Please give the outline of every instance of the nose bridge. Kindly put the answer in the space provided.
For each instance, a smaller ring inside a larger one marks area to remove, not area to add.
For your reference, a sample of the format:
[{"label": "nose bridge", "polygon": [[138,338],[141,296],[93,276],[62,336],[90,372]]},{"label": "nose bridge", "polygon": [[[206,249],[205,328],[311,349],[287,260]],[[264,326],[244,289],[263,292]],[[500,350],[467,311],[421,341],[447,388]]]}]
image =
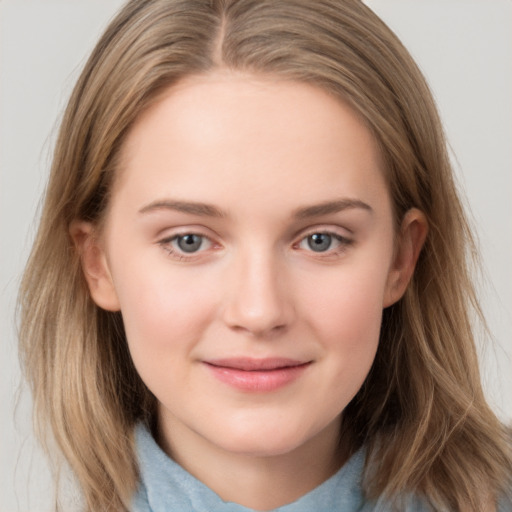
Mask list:
[{"label": "nose bridge", "polygon": [[262,335],[282,329],[288,325],[291,320],[293,309],[288,291],[286,287],[286,279],[281,256],[278,251],[262,246],[258,248],[254,247],[239,252],[229,269],[229,280],[228,295],[225,310],[225,321],[230,327],[243,330],[258,335]]}]

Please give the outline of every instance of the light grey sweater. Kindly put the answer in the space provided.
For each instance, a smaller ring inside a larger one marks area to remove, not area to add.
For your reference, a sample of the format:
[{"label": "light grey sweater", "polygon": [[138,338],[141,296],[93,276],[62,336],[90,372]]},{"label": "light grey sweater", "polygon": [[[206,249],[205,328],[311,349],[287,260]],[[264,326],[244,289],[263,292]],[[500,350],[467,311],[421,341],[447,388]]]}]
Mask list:
[{"label": "light grey sweater", "polygon": [[[254,512],[253,510],[235,503],[223,501],[220,497],[167,456],[159,447],[147,429],[140,425],[136,429],[136,441],[141,477],[141,483],[133,502],[133,512]],[[360,450],[333,476],[318,487],[294,502],[275,509],[275,512],[389,512],[392,510],[383,502],[369,502],[364,499],[361,487],[361,481],[364,462],[364,451]],[[406,512],[426,512],[426,508],[416,499],[410,499]]]}]

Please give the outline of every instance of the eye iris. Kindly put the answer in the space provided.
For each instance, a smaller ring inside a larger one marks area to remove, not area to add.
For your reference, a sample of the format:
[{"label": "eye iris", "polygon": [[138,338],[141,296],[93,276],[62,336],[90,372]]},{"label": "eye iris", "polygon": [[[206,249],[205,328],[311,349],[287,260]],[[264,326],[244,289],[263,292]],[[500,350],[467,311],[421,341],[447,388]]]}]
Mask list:
[{"label": "eye iris", "polygon": [[308,236],[308,244],[311,249],[316,252],[321,252],[325,251],[329,249],[331,245],[332,239],[331,235],[323,233],[316,233]]},{"label": "eye iris", "polygon": [[188,234],[183,236],[178,237],[177,242],[180,249],[184,252],[191,253],[197,251],[201,247],[202,243],[202,237],[198,235],[192,234]]}]

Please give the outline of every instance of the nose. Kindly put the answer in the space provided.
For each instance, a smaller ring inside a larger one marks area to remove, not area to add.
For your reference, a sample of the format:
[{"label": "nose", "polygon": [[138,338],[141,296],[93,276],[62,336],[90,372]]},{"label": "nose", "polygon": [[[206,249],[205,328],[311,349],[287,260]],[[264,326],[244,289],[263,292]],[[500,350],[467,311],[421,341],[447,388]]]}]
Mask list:
[{"label": "nose", "polygon": [[291,289],[287,285],[283,270],[274,257],[262,254],[241,255],[231,267],[229,272],[226,301],[223,312],[225,324],[232,329],[244,332],[260,338],[265,338],[287,330],[293,320],[294,312]]}]

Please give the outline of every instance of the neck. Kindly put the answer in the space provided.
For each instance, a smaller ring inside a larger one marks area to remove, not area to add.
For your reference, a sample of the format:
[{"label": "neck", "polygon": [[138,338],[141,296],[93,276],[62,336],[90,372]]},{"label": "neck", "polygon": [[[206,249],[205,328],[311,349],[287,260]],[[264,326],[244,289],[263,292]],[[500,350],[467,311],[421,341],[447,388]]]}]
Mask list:
[{"label": "neck", "polygon": [[339,433],[339,420],[299,447],[287,453],[261,456],[250,454],[227,452],[218,447],[213,447],[203,438],[192,432],[181,429],[179,425],[170,425],[166,422],[159,422],[158,441],[163,450],[192,475],[211,489],[225,501],[233,502],[255,510],[266,511],[291,503],[315,488],[332,476],[342,466],[349,454],[339,447]]}]

